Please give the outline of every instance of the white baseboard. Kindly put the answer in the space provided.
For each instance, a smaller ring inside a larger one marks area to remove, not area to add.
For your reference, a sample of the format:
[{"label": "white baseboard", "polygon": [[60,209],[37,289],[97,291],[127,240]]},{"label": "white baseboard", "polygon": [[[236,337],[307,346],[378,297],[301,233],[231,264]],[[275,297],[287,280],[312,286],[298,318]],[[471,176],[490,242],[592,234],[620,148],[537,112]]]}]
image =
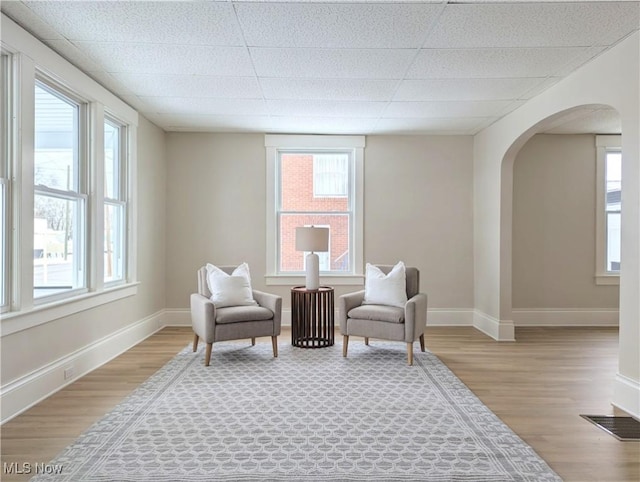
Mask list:
[{"label": "white baseboard", "polygon": [[592,308],[588,309],[574,308],[559,309],[557,308],[520,308],[512,310],[512,317],[516,326],[619,326],[619,310],[615,309],[604,309]]},{"label": "white baseboard", "polygon": [[[444,308],[428,309],[427,320],[427,326],[473,326],[474,322],[474,311],[470,309]],[[163,326],[191,326],[190,309],[182,308],[184,309],[166,309],[163,319]],[[287,308],[282,310],[281,326],[287,327],[291,327],[291,309]],[[336,327],[337,325],[337,317],[336,319]]]},{"label": "white baseboard", "polygon": [[634,380],[621,374],[617,374],[614,383],[614,392],[612,404],[616,407],[626,412],[640,421],[640,382]]},{"label": "white baseboard", "polygon": [[[79,350],[50,363],[31,373],[10,382],[0,388],[0,424],[4,423],[86,374],[111,360],[137,344],[157,331],[162,328],[164,311],[160,311],[92,343]],[[69,374],[68,370],[72,370],[73,374]],[[68,372],[65,380],[65,371]]]},{"label": "white baseboard", "polygon": [[499,320],[483,312],[474,309],[473,318],[473,326],[480,331],[498,341],[515,341],[515,327],[512,320]]}]

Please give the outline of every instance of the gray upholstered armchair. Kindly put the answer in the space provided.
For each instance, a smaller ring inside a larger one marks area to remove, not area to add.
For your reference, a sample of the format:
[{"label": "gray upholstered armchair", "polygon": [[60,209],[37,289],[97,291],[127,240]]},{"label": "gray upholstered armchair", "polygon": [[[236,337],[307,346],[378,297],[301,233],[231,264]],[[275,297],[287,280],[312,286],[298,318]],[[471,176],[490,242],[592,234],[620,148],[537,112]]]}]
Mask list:
[{"label": "gray upholstered armchair", "polygon": [[[252,289],[253,298],[258,304],[246,306],[230,306],[217,308],[210,299],[211,295],[207,283],[207,271],[205,266],[197,271],[198,285],[198,293],[192,294],[190,300],[192,324],[194,333],[193,352],[197,350],[198,342],[201,338],[206,344],[205,365],[209,367],[213,342],[251,338],[252,345],[255,345],[255,337],[270,336],[272,340],[273,357],[278,357],[278,343],[277,338],[281,331],[281,315],[282,297]],[[220,266],[219,268],[229,275],[234,271],[235,266]]]},{"label": "gray upholstered armchair", "polygon": [[[340,296],[338,300],[338,314],[341,332],[343,336],[343,356],[347,357],[349,339],[351,335],[364,337],[365,344],[369,345],[369,338],[374,338],[406,342],[408,366],[413,364],[413,342],[419,339],[421,351],[425,351],[424,331],[426,327],[427,309],[427,295],[419,292],[419,270],[414,267],[406,267],[406,283],[407,301],[403,308],[392,306],[369,304],[363,304],[365,294],[364,290]],[[394,266],[377,265],[383,273],[389,273]]]}]

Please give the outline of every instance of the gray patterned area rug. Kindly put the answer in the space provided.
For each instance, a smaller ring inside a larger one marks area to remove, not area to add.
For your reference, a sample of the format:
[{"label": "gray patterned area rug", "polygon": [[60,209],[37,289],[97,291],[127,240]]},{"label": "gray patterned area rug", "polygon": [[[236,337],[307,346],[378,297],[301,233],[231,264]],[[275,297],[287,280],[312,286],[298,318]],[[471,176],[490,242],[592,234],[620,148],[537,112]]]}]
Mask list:
[{"label": "gray patterned area rug", "polygon": [[301,349],[281,342],[279,358],[273,359],[269,342],[252,346],[235,343],[215,344],[210,368],[203,366],[203,349],[194,354],[188,346],[51,462],[63,472],[54,476],[40,475],[31,480],[82,481],[437,481],[556,481],[561,480],[538,455],[491,412],[434,354],[416,352],[413,368],[406,365],[405,343],[386,343],[373,341],[369,347],[358,341],[350,343],[348,359],[341,356],[341,345],[320,349]]}]

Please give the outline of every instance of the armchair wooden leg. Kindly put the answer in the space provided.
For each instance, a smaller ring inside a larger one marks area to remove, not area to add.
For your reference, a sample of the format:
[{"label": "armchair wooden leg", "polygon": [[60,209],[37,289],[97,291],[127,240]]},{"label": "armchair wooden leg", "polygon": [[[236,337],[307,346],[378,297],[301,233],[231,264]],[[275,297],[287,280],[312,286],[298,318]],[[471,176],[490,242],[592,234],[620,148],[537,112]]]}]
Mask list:
[{"label": "armchair wooden leg", "polygon": [[214,343],[207,343],[206,347],[205,358],[205,366],[210,366],[210,362],[212,349],[212,344]]},{"label": "armchair wooden leg", "polygon": [[193,346],[193,352],[196,352],[197,350],[199,338],[198,334],[194,333]]},{"label": "armchair wooden leg", "polygon": [[369,343],[369,337],[365,337],[364,340],[365,345],[367,345],[368,347]]},{"label": "armchair wooden leg", "polygon": [[272,336],[272,345],[274,359],[278,357],[278,345],[277,336]]},{"label": "armchair wooden leg", "polygon": [[252,336],[251,341],[252,346],[255,346],[255,337],[253,337]]},{"label": "armchair wooden leg", "polygon": [[349,340],[349,335],[343,335],[343,357],[347,357],[348,346]]},{"label": "armchair wooden leg", "polygon": [[407,343],[407,349],[408,365],[411,366],[413,365],[413,343]]},{"label": "armchair wooden leg", "polygon": [[422,352],[425,352],[425,338],[424,333],[419,337],[420,343],[420,347]]}]

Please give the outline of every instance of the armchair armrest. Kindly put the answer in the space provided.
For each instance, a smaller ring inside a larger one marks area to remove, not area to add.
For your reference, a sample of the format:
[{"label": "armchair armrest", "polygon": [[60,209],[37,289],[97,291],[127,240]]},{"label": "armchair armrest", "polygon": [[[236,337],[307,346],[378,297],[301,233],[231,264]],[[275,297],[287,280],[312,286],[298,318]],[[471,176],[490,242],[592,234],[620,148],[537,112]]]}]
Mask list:
[{"label": "armchair armrest", "polygon": [[190,298],[191,315],[193,330],[205,343],[210,343],[214,342],[214,329],[216,313],[215,305],[209,299],[202,295],[197,293],[193,293]]},{"label": "armchair armrest", "polygon": [[350,310],[361,305],[364,300],[365,290],[361,290],[356,292],[350,293],[343,295],[338,298],[338,317],[340,325],[340,330],[343,335],[347,335],[347,315]]},{"label": "armchair armrest", "polygon": [[407,301],[405,305],[405,341],[410,343],[416,340],[419,336],[423,334],[426,328],[427,312],[427,295],[423,293],[418,293]]},{"label": "armchair armrest", "polygon": [[282,298],[280,296],[256,290],[252,290],[254,300],[261,306],[270,309],[274,314],[274,331],[273,336],[278,336],[281,331]]}]

